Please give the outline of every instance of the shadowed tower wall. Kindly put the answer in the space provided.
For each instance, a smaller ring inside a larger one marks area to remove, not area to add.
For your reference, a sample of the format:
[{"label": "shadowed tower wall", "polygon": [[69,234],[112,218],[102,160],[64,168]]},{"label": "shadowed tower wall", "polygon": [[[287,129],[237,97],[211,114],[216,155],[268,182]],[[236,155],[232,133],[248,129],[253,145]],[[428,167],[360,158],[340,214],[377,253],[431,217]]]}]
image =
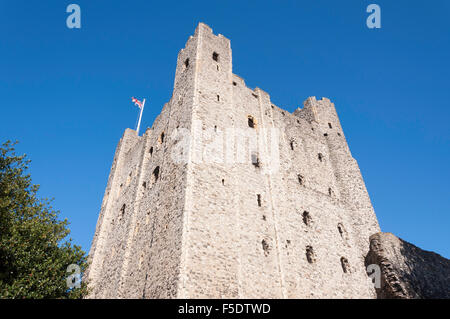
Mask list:
[{"label": "shadowed tower wall", "polygon": [[132,130],[126,130],[117,148],[90,253],[91,265],[86,277],[92,290],[90,297],[103,298],[373,298],[376,294],[365,272],[364,257],[368,251],[369,237],[380,229],[357,163],[350,152],[333,103],[326,99],[307,98],[303,107],[292,114],[274,105],[264,90],[247,88],[243,79],[232,73],[232,58],[230,41],[222,35],[215,35],[207,25],[201,23],[178,56],[173,95],[151,127],[140,137]]}]

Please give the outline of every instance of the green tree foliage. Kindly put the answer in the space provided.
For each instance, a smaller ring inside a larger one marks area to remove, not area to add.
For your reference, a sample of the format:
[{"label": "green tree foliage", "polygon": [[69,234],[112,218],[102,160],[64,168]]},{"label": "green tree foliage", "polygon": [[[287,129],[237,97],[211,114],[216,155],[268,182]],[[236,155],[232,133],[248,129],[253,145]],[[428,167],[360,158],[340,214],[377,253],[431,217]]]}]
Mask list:
[{"label": "green tree foliage", "polygon": [[79,246],[71,245],[71,239],[66,239],[70,231],[67,227],[68,223],[66,219],[62,221],[58,220],[58,211],[53,210],[48,199],[40,199],[36,196],[40,185],[32,185],[31,176],[26,173],[30,161],[26,159],[26,155],[15,155],[14,143],[8,141],[0,146],[0,298],[82,298],[86,293],[86,287],[83,283],[80,288],[68,289],[66,278],[72,274],[67,272],[67,267],[72,264],[78,265],[82,273],[86,268],[86,256]]}]

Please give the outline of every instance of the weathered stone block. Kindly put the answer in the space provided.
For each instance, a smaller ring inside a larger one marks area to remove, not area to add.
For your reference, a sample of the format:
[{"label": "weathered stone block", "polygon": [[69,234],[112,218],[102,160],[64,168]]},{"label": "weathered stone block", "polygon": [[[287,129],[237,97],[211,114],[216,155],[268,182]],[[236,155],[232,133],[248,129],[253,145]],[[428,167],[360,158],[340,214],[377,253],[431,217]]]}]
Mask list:
[{"label": "weathered stone block", "polygon": [[447,299],[450,298],[450,261],[436,253],[422,250],[414,245],[403,240],[390,233],[376,233],[370,237],[370,250],[366,258],[366,266],[373,264],[378,265],[381,270],[381,287],[376,289],[378,298],[401,298],[405,299],[414,298],[432,299],[443,298]]}]

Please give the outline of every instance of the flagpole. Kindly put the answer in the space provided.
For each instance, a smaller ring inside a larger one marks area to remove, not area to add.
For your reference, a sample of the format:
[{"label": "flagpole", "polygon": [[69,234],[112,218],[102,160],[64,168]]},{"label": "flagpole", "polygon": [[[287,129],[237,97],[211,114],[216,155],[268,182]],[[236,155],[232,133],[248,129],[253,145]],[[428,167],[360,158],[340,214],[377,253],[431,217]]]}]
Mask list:
[{"label": "flagpole", "polygon": [[139,133],[141,121],[143,111],[145,103],[145,98],[144,98],[142,103],[142,107],[141,107],[139,119],[136,131],[137,131],[137,135],[139,136]]}]

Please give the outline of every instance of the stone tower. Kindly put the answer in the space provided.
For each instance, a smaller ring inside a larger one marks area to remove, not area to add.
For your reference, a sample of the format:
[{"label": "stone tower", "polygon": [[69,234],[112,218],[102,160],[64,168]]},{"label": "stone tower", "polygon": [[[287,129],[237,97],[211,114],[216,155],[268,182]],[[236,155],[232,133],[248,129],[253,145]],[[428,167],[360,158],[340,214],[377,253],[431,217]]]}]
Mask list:
[{"label": "stone tower", "polygon": [[379,226],[357,163],[350,152],[333,103],[326,99],[307,98],[303,107],[292,114],[274,105],[264,90],[247,88],[243,79],[233,74],[230,41],[222,35],[215,35],[207,25],[200,23],[178,55],[173,95],[153,124],[141,137],[128,128],[117,146],[90,253],[90,268],[86,275],[94,298],[374,298],[375,291],[365,271],[364,258],[369,249],[369,236],[380,231]]}]

